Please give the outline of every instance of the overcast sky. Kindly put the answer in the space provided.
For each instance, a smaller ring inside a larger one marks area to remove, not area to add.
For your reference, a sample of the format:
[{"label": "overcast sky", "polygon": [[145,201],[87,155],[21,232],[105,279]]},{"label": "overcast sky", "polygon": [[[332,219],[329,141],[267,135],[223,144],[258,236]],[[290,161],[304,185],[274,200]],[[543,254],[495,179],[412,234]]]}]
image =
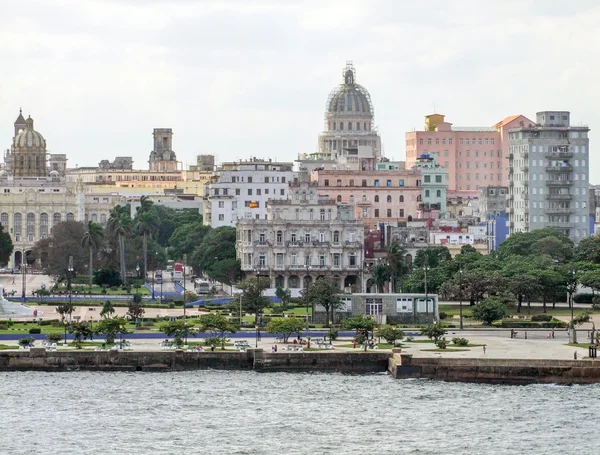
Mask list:
[{"label": "overcast sky", "polygon": [[386,157],[405,159],[404,132],[423,128],[424,116],[437,110],[456,126],[490,126],[507,116],[521,113],[533,119],[539,110],[570,110],[572,123],[591,126],[591,182],[600,184],[600,159],[594,155],[595,134],[600,134],[599,88],[600,52],[600,0],[439,1],[263,0],[250,1],[134,0],[0,0],[0,148],[9,149],[19,108],[35,119],[35,128],[45,136],[50,153],[67,153],[70,166],[89,166],[116,156],[133,156],[136,168],[146,168],[154,128],[172,128],[177,159],[192,165],[197,154],[215,154],[220,162],[253,156],[293,161],[299,153],[315,151],[318,133],[323,129],[325,104],[330,91],[341,81],[346,60],[354,61],[358,82],[370,91]]}]

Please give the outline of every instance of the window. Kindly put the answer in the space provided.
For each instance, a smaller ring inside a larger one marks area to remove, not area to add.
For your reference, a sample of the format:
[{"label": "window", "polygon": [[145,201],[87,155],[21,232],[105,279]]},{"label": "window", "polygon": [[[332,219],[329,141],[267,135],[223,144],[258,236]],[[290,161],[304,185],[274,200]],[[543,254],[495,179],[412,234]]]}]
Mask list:
[{"label": "window", "polygon": [[224,214],[219,214],[218,217],[219,221],[224,221]]},{"label": "window", "polygon": [[436,138],[436,142],[435,140],[437,146],[438,144],[439,146],[440,140],[439,142],[439,138]]},{"label": "window", "polygon": [[377,195],[375,195],[374,200],[374,202],[379,202],[379,196]]},{"label": "window", "polygon": [[391,209],[387,209],[387,215],[385,215],[389,218],[393,217],[392,216],[392,211]]},{"label": "window", "polygon": [[339,243],[339,231],[334,231],[333,236],[333,242],[335,243]]},{"label": "window", "polygon": [[428,145],[431,145],[432,143],[432,139],[430,138],[428,138]]},{"label": "window", "polygon": [[219,201],[218,204],[218,208],[224,208],[224,201]]},{"label": "window", "polygon": [[391,203],[392,201],[392,197],[393,196],[389,195],[387,197],[387,203]]},{"label": "window", "polygon": [[329,179],[325,179],[324,182],[324,186],[329,186]]},{"label": "window", "polygon": [[252,178],[250,175],[248,178],[247,176],[247,181],[248,183],[252,183]]},{"label": "window", "polygon": [[335,253],[333,256],[333,263],[334,267],[340,267],[340,255],[339,253]]},{"label": "window", "polygon": [[256,195],[258,196],[261,195],[261,189],[257,189],[256,191]]},{"label": "window", "polygon": [[419,140],[419,144],[422,145],[423,145],[424,141],[423,142],[423,138],[420,138]]},{"label": "window", "polygon": [[290,256],[290,265],[296,265],[297,261],[297,255],[296,253],[292,253]]},{"label": "window", "polygon": [[425,175],[424,178],[424,183],[430,183],[431,181],[431,176],[429,175]]},{"label": "window", "polygon": [[283,234],[281,230],[278,230],[276,233],[276,241],[277,243],[281,243],[282,242]]},{"label": "window", "polygon": [[352,232],[349,232],[349,240],[350,242],[354,242],[355,241],[355,237],[356,233],[354,231],[350,231]]},{"label": "window", "polygon": [[283,266],[283,262],[284,258],[283,253],[277,253],[276,256],[276,263],[279,267]]},{"label": "window", "polygon": [[459,141],[460,144],[462,145],[464,141],[463,138],[460,138]]},{"label": "window", "polygon": [[404,216],[404,209],[399,209],[399,217],[403,218]]},{"label": "window", "polygon": [[325,209],[320,209],[320,219],[321,221],[325,221]]},{"label": "window", "polygon": [[437,190],[436,193],[436,197],[440,198],[441,196],[441,190]]},{"label": "window", "polygon": [[354,186],[354,181],[355,180],[351,179],[349,181],[349,186]]},{"label": "window", "polygon": [[386,186],[389,187],[393,186],[392,185],[392,180],[387,180],[386,182]]},{"label": "window", "polygon": [[402,186],[400,187],[404,186],[404,181],[405,180],[401,179],[399,181],[399,186]]},{"label": "window", "polygon": [[449,138],[448,142],[451,146],[453,143],[453,139],[451,138]]},{"label": "window", "polygon": [[297,241],[297,236],[296,232],[292,232],[290,236],[290,240],[292,243],[296,243]]},{"label": "window", "polygon": [[336,199],[337,202],[340,203],[342,202],[342,196],[340,195],[338,195]]},{"label": "window", "polygon": [[377,218],[379,217],[379,209],[375,209],[374,212],[374,217]]},{"label": "window", "polygon": [[321,231],[320,233],[319,231],[319,241],[321,242],[325,242],[326,240],[325,232]]},{"label": "window", "polygon": [[248,194],[250,197],[253,193],[253,190],[252,189],[248,189]]},{"label": "window", "polygon": [[261,267],[265,267],[266,265],[266,256],[262,254],[260,255],[259,256],[259,266]]},{"label": "window", "polygon": [[378,179],[374,180],[374,185],[375,187],[379,187],[380,185],[380,183]]},{"label": "window", "polygon": [[356,258],[356,254],[355,253],[351,253],[349,256],[349,264],[351,267],[355,267],[357,264]]},{"label": "window", "polygon": [[430,197],[430,192],[429,190],[425,190],[425,196],[426,198]]},{"label": "window", "polygon": [[399,202],[402,203],[404,202],[404,195],[400,195],[399,198]]},{"label": "window", "polygon": [[445,145],[446,143],[446,138],[442,138],[442,144]]},{"label": "window", "polygon": [[363,178],[361,185],[362,187],[366,187],[367,185],[367,180],[364,180]]},{"label": "window", "polygon": [[285,189],[280,189],[280,195],[283,196],[285,195]]},{"label": "window", "polygon": [[236,189],[235,190],[235,194],[239,196],[241,194],[241,190],[238,188]]},{"label": "window", "polygon": [[436,175],[435,178],[435,182],[438,183],[442,183],[442,176],[440,175]]},{"label": "window", "polygon": [[324,267],[326,264],[325,259],[325,255],[321,254],[319,256],[319,265],[320,267]]},{"label": "window", "polygon": [[337,179],[337,182],[336,183],[338,187],[341,187],[342,185],[342,181],[341,179]]},{"label": "window", "polygon": [[306,243],[310,243],[311,239],[311,235],[310,232],[306,232],[305,234],[305,238],[304,239]]}]

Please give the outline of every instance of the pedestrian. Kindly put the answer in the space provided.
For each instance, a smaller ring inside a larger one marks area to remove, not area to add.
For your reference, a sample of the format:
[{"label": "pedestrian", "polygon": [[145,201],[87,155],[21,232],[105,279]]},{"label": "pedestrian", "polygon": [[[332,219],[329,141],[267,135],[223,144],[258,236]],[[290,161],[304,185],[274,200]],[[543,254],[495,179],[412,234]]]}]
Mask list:
[{"label": "pedestrian", "polygon": [[554,327],[551,332],[551,337],[554,338],[555,338],[555,332]]},{"label": "pedestrian", "polygon": [[483,351],[485,355],[486,353],[486,345],[483,345]]}]

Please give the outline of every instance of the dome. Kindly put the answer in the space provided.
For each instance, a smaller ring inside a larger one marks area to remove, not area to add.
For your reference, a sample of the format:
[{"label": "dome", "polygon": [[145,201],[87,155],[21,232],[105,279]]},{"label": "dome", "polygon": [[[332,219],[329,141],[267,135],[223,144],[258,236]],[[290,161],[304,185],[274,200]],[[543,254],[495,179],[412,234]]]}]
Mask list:
[{"label": "dome", "polygon": [[369,93],[365,88],[360,85],[355,83],[356,77],[354,68],[352,63],[347,63],[346,67],[343,73],[344,79],[344,83],[335,88],[330,94],[328,99],[326,108],[329,115],[336,115],[358,117],[373,117],[373,109]]},{"label": "dome", "polygon": [[24,130],[19,133],[14,140],[14,146],[21,148],[30,148],[34,147],[39,148],[44,148],[45,150],[46,144],[45,140],[40,133],[34,130],[33,125],[33,120],[30,116],[25,122],[26,126]]}]

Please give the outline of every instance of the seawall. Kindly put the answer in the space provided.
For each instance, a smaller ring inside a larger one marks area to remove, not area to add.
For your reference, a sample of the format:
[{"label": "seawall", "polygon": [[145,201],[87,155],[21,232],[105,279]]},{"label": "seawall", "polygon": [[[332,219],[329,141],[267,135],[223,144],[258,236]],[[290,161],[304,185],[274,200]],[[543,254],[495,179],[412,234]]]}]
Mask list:
[{"label": "seawall", "polygon": [[467,382],[474,382],[496,384],[521,384],[544,383],[569,384],[588,384],[600,382],[600,363],[590,360],[513,359],[425,358],[414,358],[410,355],[402,354],[395,349],[389,360],[388,372],[394,379],[407,379],[412,378]]}]

